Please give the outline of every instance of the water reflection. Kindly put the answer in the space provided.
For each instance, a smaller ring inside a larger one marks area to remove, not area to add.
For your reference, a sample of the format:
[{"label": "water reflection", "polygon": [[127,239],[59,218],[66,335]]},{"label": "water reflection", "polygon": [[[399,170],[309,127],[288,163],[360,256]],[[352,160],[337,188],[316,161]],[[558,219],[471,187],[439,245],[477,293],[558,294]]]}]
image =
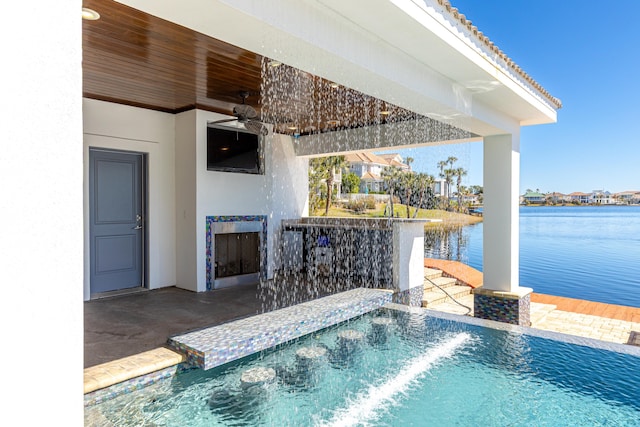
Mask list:
[{"label": "water reflection", "polygon": [[451,228],[438,227],[425,230],[425,257],[438,259],[453,260],[467,263],[469,257],[467,248],[469,243],[469,235],[467,227],[460,226]]}]

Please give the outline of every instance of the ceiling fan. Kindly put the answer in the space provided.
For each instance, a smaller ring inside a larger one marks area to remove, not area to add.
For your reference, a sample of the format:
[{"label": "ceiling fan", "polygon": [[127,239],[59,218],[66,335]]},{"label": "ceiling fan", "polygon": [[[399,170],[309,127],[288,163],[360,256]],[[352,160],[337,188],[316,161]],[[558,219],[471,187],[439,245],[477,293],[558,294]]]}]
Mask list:
[{"label": "ceiling fan", "polygon": [[232,112],[235,118],[218,120],[216,121],[209,121],[208,124],[217,124],[235,121],[242,123],[248,132],[258,135],[268,135],[268,130],[264,124],[259,121],[257,112],[252,106],[245,103],[246,99],[249,95],[248,91],[243,91],[239,93],[242,98],[242,104],[235,105]]}]

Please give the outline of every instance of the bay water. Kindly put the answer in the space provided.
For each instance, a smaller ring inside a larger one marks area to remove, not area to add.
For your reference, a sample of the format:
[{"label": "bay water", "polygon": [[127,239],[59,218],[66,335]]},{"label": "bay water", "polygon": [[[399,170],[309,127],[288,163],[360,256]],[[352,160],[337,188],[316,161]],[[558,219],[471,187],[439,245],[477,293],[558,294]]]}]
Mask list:
[{"label": "bay water", "polygon": [[[520,285],[533,288],[534,292],[627,306],[640,307],[640,206],[572,206],[550,207],[520,207]],[[446,232],[441,230],[425,233],[425,256],[437,258],[458,260],[482,271],[482,245],[483,227],[481,223]]]}]

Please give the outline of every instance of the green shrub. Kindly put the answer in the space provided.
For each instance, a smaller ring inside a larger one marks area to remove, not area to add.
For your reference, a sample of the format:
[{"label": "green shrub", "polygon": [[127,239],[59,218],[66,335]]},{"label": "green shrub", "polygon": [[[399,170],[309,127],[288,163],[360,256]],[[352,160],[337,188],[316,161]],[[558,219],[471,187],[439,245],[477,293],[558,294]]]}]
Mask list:
[{"label": "green shrub", "polygon": [[352,211],[356,213],[361,213],[367,210],[372,210],[376,208],[375,198],[372,196],[368,196],[364,198],[353,199],[348,201],[343,204],[344,208]]},{"label": "green shrub", "polygon": [[368,196],[363,199],[365,205],[365,209],[371,210],[376,208],[375,198],[372,196]]}]

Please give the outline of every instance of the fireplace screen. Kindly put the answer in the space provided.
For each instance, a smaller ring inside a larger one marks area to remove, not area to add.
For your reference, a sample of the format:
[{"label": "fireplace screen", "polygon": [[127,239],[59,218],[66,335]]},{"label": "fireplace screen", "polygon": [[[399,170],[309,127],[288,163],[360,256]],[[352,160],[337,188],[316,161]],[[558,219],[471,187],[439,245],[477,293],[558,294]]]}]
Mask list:
[{"label": "fireplace screen", "polygon": [[260,272],[260,255],[259,251],[260,241],[260,237],[258,232],[248,232],[244,233],[228,233],[215,235],[215,278],[221,278]]}]

